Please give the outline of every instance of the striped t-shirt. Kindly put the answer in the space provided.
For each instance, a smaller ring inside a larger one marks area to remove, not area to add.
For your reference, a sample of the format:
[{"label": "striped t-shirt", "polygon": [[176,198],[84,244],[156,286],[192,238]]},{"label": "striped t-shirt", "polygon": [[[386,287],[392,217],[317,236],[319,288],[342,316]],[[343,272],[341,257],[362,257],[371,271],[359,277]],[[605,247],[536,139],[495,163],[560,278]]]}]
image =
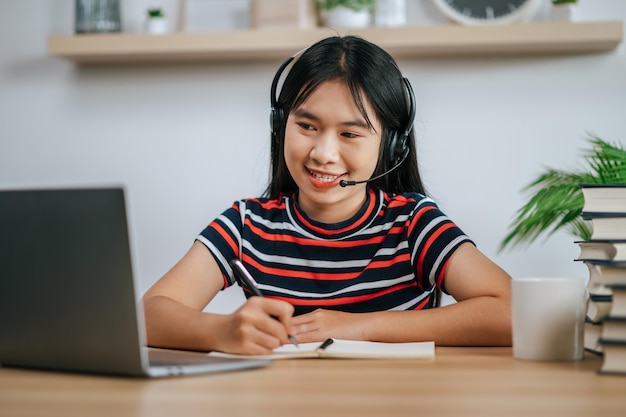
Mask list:
[{"label": "striped t-shirt", "polygon": [[359,212],[350,219],[336,224],[320,223],[308,217],[297,205],[297,195],[283,196],[276,199],[249,199],[238,201],[207,226],[197,238],[210,249],[222,272],[225,288],[236,282],[228,261],[234,258],[240,258],[256,280],[265,296],[284,300],[295,306],[295,314],[301,314],[319,308],[356,312],[421,309],[426,307],[436,285],[442,287],[445,268],[449,257],[462,243],[471,241],[450,219],[441,212],[432,200],[417,193],[394,195],[368,188],[367,200]]}]

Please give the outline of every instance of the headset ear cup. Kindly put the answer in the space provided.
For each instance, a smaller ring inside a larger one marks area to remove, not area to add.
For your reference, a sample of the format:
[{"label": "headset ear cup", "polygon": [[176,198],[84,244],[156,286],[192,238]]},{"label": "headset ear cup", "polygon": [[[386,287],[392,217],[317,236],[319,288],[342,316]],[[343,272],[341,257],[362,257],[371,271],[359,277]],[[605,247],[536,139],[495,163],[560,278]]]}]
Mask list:
[{"label": "headset ear cup", "polygon": [[284,111],[278,104],[278,95],[279,97],[278,88],[279,80],[290,63],[295,62],[294,60],[306,51],[307,47],[292,56],[283,62],[275,74],[271,84],[270,97],[271,108],[270,117],[271,137],[273,141],[278,141],[278,136],[283,128],[286,121],[284,115]]},{"label": "headset ear cup", "polygon": [[396,152],[398,164],[400,161],[404,159],[408,156],[409,150],[407,142],[408,142],[408,134],[404,133],[406,134],[402,134],[396,145]]},{"label": "headset ear cup", "polygon": [[389,156],[389,163],[391,167],[399,163],[406,157],[408,152],[407,143],[407,135],[405,134],[400,135],[397,131],[392,131],[389,135],[388,147],[387,151]]},{"label": "headset ear cup", "polygon": [[414,93],[408,78],[403,78],[404,85],[408,96],[409,124],[403,131],[398,131],[394,130],[389,132],[389,137],[387,153],[389,156],[389,163],[391,167],[401,163],[409,155],[408,140],[413,127],[413,123],[415,116],[415,102]]}]

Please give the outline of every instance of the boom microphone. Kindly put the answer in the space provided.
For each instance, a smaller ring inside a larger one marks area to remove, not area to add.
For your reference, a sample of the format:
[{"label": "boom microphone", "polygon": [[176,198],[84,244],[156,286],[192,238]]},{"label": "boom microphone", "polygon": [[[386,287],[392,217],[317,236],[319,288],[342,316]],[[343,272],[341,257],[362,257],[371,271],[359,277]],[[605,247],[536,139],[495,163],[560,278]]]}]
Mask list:
[{"label": "boom microphone", "polygon": [[406,147],[401,159],[392,167],[388,170],[374,177],[365,180],[357,181],[351,181],[341,180],[338,184],[342,187],[353,186],[358,184],[371,182],[381,178],[390,173],[399,167],[404,161],[407,157],[409,153],[408,147]]}]

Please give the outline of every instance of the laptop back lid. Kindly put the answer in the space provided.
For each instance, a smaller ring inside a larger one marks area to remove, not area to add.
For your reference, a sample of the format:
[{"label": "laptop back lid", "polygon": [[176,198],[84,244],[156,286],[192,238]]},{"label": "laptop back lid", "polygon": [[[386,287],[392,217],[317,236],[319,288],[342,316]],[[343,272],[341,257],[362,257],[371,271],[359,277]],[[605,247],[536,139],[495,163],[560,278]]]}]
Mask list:
[{"label": "laptop back lid", "polygon": [[104,189],[0,191],[0,364],[64,370],[140,375],[144,373],[141,350],[143,331],[138,318],[136,293],[133,279],[123,190],[119,188]]}]

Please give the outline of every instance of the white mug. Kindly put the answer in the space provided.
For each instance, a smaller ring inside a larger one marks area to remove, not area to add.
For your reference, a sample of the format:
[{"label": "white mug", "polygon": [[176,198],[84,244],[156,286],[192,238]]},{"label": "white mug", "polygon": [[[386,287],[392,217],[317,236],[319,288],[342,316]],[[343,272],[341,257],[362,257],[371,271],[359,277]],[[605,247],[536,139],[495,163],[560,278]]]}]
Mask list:
[{"label": "white mug", "polygon": [[587,306],[587,293],[584,280],[579,278],[519,278],[512,281],[511,295],[513,343],[513,356],[518,359],[537,360],[581,360],[584,352],[584,324]]}]

